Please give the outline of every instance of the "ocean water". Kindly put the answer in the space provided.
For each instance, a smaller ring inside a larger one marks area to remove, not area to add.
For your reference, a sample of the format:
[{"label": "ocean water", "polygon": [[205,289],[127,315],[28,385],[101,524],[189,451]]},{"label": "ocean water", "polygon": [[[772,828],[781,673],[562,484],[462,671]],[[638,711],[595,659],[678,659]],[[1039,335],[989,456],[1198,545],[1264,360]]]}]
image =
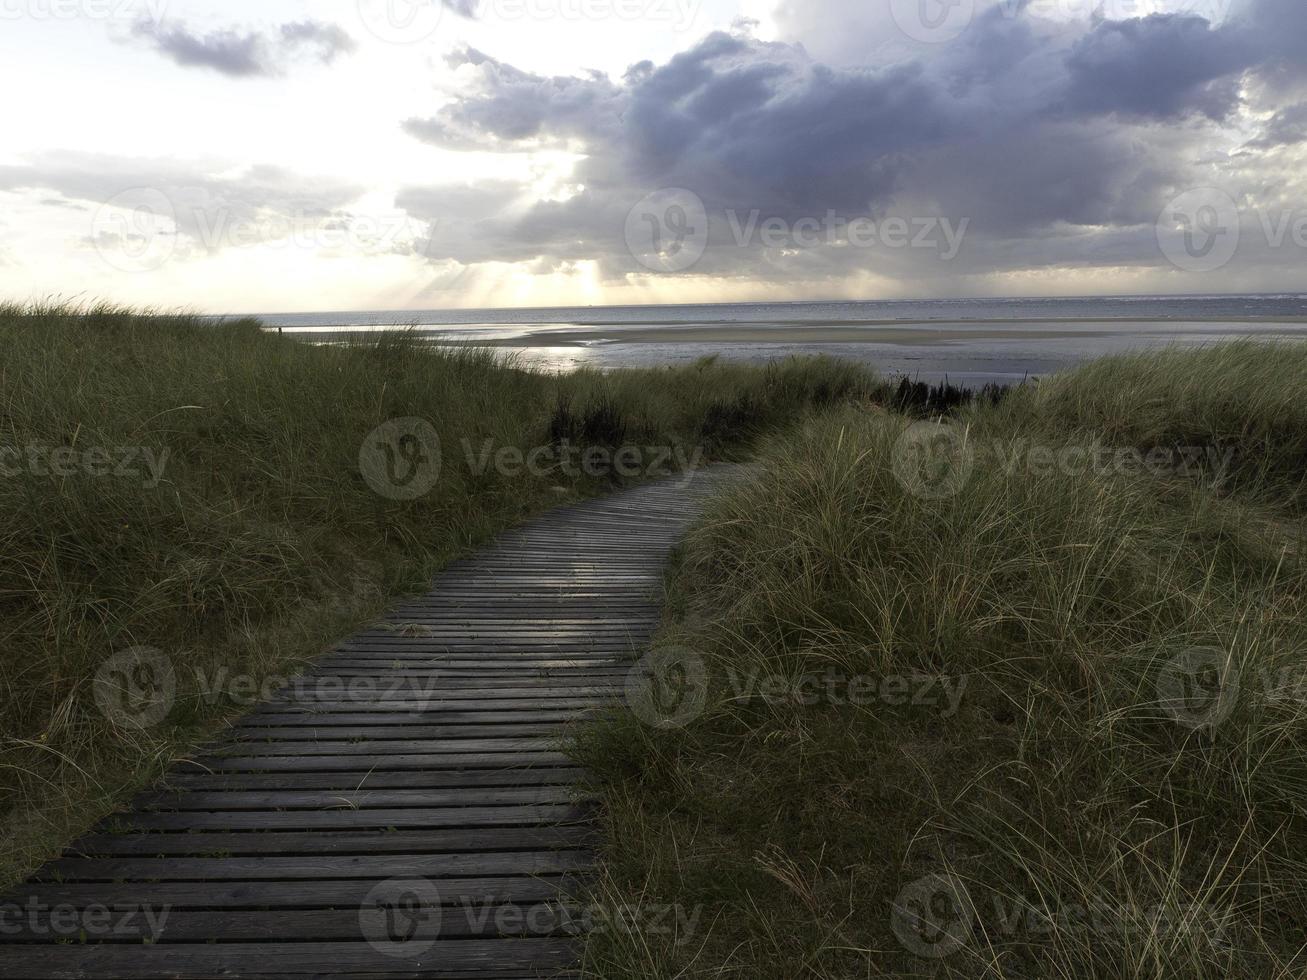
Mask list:
[{"label": "ocean water", "polygon": [[1018,381],[1064,369],[1086,359],[1129,349],[1203,345],[1237,337],[1307,340],[1307,294],[1194,296],[1161,296],[746,304],[457,310],[369,311],[259,315],[268,326],[313,342],[338,342],[379,330],[411,326],[433,343],[494,347],[514,354],[522,363],[557,371],[589,366],[601,369],[686,363],[709,354],[756,363],[793,354],[820,353],[859,360],[887,373],[968,384]]}]

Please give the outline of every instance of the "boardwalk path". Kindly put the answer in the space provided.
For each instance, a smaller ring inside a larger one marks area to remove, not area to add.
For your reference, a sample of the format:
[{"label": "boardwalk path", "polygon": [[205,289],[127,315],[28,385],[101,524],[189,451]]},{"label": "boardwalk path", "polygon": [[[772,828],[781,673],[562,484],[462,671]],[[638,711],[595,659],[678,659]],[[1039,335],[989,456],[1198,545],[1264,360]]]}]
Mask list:
[{"label": "boardwalk path", "polygon": [[290,689],[254,710],[209,754],[175,770],[164,787],[151,791],[0,902],[0,977],[414,976],[523,978],[564,974],[576,967],[575,921],[558,904],[592,862],[592,811],[575,794],[580,773],[559,750],[558,737],[578,716],[621,695],[626,674],[656,626],[661,573],[670,550],[692,520],[716,476],[703,473],[560,509],[500,537],[490,548],[445,570],[430,592],[393,610],[382,622],[345,640]]}]

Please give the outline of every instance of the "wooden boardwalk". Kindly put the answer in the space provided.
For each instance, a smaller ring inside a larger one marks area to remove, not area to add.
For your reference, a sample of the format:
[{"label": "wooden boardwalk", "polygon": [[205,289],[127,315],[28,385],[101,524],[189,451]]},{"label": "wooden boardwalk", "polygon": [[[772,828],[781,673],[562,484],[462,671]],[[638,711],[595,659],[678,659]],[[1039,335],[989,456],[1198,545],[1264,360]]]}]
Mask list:
[{"label": "wooden boardwalk", "polygon": [[567,901],[592,863],[593,813],[575,789],[581,775],[559,744],[567,726],[616,699],[658,620],[661,577],[670,550],[696,514],[718,474],[700,472],[554,511],[504,535],[481,553],[448,567],[427,594],[395,608],[384,620],[342,642],[299,680],[254,710],[214,745],[41,870],[30,882],[0,900],[0,977],[270,977],[305,976],[518,978],[575,975],[580,919]]}]

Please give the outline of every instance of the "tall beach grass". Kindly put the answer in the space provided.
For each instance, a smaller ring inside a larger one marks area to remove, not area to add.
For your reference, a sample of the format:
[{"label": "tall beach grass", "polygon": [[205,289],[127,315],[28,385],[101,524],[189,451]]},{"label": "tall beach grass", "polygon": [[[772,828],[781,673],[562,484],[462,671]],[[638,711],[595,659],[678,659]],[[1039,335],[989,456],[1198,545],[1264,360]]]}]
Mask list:
[{"label": "tall beach grass", "polygon": [[[676,660],[682,687],[703,666],[702,704],[663,727],[622,711],[578,742],[605,795],[608,845],[597,902],[680,913],[636,918],[677,928],[599,931],[587,945],[589,975],[609,977],[1298,977],[1307,967],[1307,582],[1300,494],[1307,471],[1307,348],[1242,344],[1105,359],[992,403],[964,408],[938,431],[865,407],[840,409],[769,440],[745,481],[722,497],[689,539],[670,584],[675,605],[658,643]],[[1090,464],[1087,443],[1127,451],[1136,465]],[[1230,466],[1187,466],[1178,450],[1206,445]],[[944,453],[914,470],[914,452],[935,437]]]}]

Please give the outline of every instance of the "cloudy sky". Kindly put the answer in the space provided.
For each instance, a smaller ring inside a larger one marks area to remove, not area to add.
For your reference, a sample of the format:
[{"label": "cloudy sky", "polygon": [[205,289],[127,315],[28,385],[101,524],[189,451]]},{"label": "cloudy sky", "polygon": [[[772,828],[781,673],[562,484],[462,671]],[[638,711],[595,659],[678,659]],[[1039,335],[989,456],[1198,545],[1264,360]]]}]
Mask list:
[{"label": "cloudy sky", "polygon": [[442,0],[0,0],[0,299],[82,296],[228,312],[894,297],[1307,290],[1307,4],[1302,0]]}]

